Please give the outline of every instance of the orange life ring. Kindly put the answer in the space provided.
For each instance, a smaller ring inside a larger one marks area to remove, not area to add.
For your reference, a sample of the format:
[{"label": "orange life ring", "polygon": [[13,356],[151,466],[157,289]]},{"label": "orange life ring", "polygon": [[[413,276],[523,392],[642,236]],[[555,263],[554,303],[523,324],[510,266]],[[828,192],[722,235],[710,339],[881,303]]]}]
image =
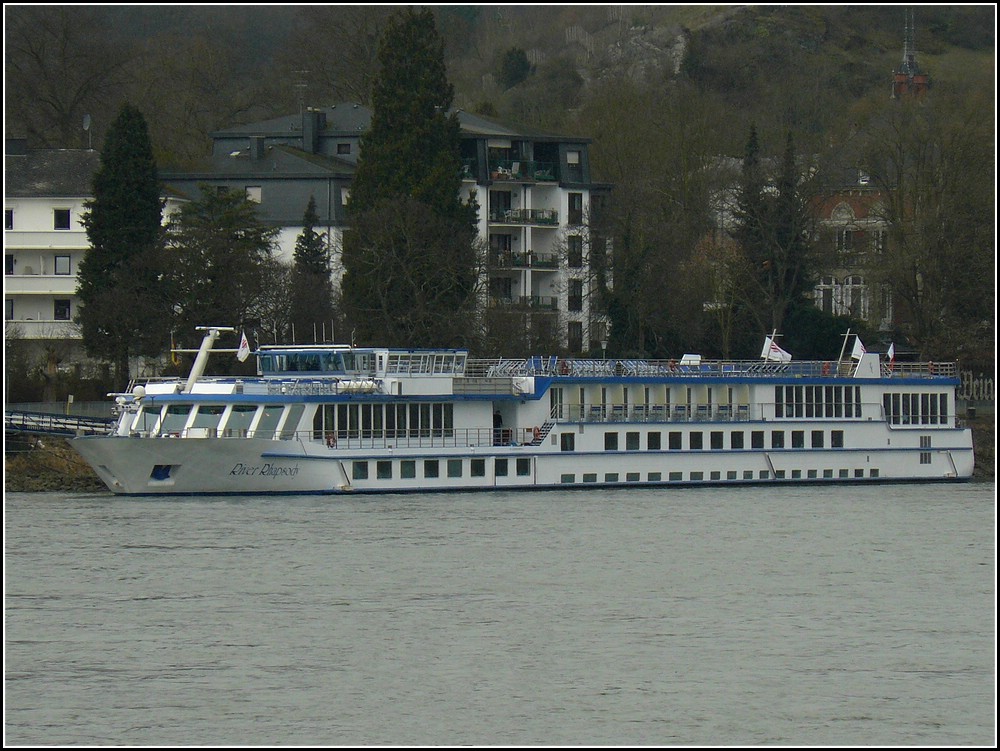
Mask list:
[{"label": "orange life ring", "polygon": [[822,375],[825,376],[829,375],[830,371],[830,364],[828,361],[824,361],[822,365]]},{"label": "orange life ring", "polygon": [[532,430],[533,440],[536,441],[540,440],[541,436],[541,432],[539,427],[535,426]]}]

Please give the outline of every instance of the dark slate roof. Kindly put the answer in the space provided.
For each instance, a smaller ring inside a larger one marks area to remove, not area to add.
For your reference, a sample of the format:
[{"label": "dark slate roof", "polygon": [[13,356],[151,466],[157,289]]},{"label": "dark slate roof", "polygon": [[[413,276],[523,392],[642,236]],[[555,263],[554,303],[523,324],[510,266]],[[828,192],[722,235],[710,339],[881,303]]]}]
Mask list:
[{"label": "dark slate roof", "polygon": [[[503,138],[526,138],[536,140],[588,142],[592,139],[554,134],[502,123],[461,110],[456,110],[463,135],[492,136]],[[326,125],[320,133],[325,136],[361,135],[370,125],[372,113],[368,107],[353,103],[341,103],[325,108],[312,108],[326,115]],[[263,135],[278,137],[302,133],[302,114],[295,114],[226,129],[212,133],[211,137]]]},{"label": "dark slate roof", "polygon": [[[324,108],[313,108],[326,115],[326,125],[321,133],[328,136],[345,135],[358,135],[368,128],[371,120],[371,110],[361,105],[350,103],[343,103]],[[209,134],[213,138],[225,136],[244,136],[257,135],[281,137],[291,134],[301,134],[303,117],[300,113],[274,118],[269,120],[226,128]]]},{"label": "dark slate roof", "polygon": [[204,164],[201,169],[189,170],[164,169],[160,171],[161,179],[170,180],[182,177],[187,179],[236,177],[245,178],[303,177],[353,175],[355,166],[341,159],[308,153],[293,146],[279,144],[268,145],[262,158],[255,162],[251,158],[249,149],[245,148],[233,153],[213,157]]},{"label": "dark slate roof", "polygon": [[92,179],[100,164],[100,153],[94,150],[33,149],[22,155],[5,155],[5,196],[10,197],[83,197],[92,195]]}]

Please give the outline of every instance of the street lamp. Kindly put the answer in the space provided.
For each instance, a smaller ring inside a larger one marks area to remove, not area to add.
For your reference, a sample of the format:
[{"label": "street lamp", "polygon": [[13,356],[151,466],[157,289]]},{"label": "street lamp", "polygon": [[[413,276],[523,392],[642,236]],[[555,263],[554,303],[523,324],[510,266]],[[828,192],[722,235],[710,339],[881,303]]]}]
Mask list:
[{"label": "street lamp", "polygon": [[606,351],[608,343],[608,339],[602,339],[601,341],[602,353],[602,359],[606,359]]}]

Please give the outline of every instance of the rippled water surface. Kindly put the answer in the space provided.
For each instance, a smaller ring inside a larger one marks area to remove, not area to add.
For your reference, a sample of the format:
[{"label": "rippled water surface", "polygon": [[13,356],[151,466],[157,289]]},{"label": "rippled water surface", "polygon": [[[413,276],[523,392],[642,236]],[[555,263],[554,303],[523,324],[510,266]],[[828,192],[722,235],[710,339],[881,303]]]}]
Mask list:
[{"label": "rippled water surface", "polygon": [[8,744],[206,745],[211,744],[738,745],[993,745],[995,741],[995,486],[991,484],[605,491],[348,497],[123,499],[102,495],[10,494],[5,503],[5,739]]}]

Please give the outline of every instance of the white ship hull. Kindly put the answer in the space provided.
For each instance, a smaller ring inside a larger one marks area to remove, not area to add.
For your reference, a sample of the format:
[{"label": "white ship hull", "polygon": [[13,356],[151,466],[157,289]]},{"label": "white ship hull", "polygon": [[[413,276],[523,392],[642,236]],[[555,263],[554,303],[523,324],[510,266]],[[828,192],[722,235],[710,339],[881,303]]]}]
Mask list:
[{"label": "white ship hull", "polygon": [[147,385],[119,398],[120,418],[113,435],[79,437],[72,442],[113,493],[134,495],[221,494],[378,493],[677,485],[969,480],[974,462],[971,432],[955,416],[955,377],[939,363],[893,371],[880,365],[877,355],[865,354],[859,363],[730,363],[558,360],[471,361],[459,350],[426,351],[324,347],[266,350],[258,353],[260,373],[255,379],[200,378],[216,330],[211,331],[189,379]]},{"label": "white ship hull", "polygon": [[[363,493],[637,485],[642,486],[817,482],[950,481],[971,479],[974,465],[970,431],[959,429],[938,436],[940,445],[927,449],[894,435],[895,445],[826,449],[658,451],[564,453],[551,445],[490,448],[335,449],[294,440],[96,437],[78,438],[72,443],[114,493],[133,495]],[[414,478],[403,477],[402,462],[413,462]],[[731,429],[731,425],[703,424],[700,429]],[[426,476],[427,462],[436,463],[434,477]],[[880,426],[869,431],[873,438],[889,431]]]}]

